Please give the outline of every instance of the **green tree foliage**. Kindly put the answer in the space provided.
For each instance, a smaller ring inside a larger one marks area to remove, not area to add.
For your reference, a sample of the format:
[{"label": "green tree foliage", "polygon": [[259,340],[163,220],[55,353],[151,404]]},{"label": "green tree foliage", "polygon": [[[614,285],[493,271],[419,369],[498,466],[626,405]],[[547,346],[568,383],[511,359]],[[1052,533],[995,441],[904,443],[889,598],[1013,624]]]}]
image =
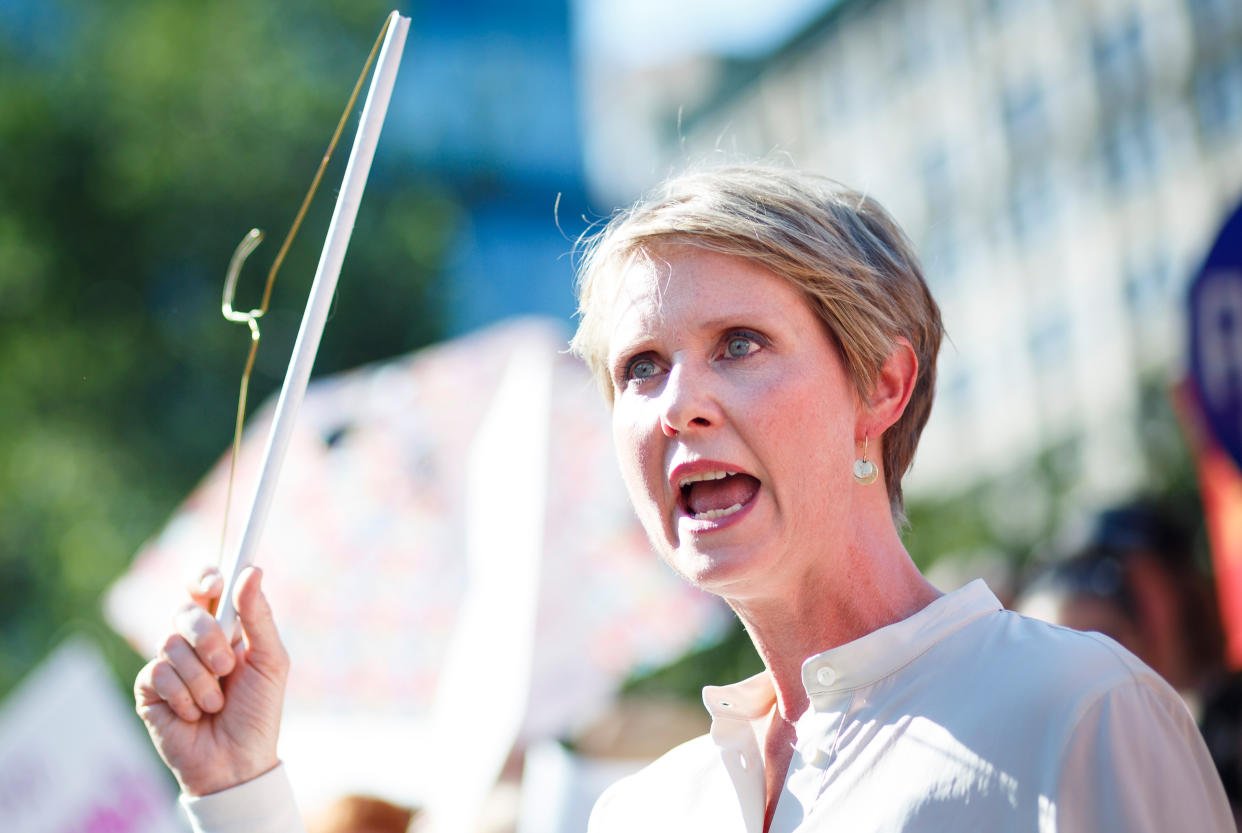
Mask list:
[{"label": "green tree foliage", "polygon": [[[229,443],[247,332],[218,314],[224,269],[235,245],[252,225],[269,234],[242,277],[238,306],[256,305],[266,270],[327,145],[337,118],[389,7],[366,0],[317,0],[281,6],[225,0],[204,4],[159,0],[65,1],[13,5],[0,20],[0,477],[0,695],[72,627],[104,633],[98,608],[100,593]],[[316,370],[336,370],[410,350],[440,335],[431,284],[459,214],[453,196],[382,141]],[[283,375],[351,140],[355,115],[307,222],[277,281],[250,396],[253,405],[274,391]],[[114,659],[127,671],[137,660],[110,639]]]}]

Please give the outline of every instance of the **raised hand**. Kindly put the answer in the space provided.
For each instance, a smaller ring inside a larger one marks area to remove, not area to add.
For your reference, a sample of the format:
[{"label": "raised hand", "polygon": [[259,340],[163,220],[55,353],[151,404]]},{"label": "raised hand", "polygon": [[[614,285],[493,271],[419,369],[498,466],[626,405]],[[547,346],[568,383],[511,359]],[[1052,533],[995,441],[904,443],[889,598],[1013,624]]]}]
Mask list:
[{"label": "raised hand", "polygon": [[136,707],[159,753],[187,795],[202,796],[237,785],[273,769],[278,763],[276,748],[289,661],[261,586],[261,571],[251,566],[242,576],[233,594],[241,633],[233,645],[208,610],[222,592],[223,582],[218,570],[207,570],[175,618],[173,631],[166,639],[158,655],[139,672],[135,682]]}]

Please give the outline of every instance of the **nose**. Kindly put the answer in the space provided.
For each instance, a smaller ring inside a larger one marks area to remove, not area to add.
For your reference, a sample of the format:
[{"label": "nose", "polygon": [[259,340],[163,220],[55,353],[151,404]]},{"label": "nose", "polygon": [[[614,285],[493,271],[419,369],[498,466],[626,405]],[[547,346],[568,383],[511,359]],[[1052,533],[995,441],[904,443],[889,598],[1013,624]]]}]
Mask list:
[{"label": "nose", "polygon": [[721,414],[718,403],[709,383],[706,372],[678,363],[670,371],[659,399],[661,429],[665,436],[672,437],[687,430],[708,428],[721,422]]}]

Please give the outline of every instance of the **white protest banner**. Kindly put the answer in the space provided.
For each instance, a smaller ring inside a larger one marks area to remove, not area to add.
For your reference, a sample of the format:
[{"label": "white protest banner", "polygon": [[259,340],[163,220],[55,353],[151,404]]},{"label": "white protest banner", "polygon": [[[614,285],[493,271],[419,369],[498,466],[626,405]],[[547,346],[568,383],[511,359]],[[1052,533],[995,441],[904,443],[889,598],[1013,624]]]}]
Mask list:
[{"label": "white protest banner", "polygon": [[174,787],[162,769],[139,721],[94,646],[84,638],[73,638],[63,644],[21,683],[0,706],[0,829],[6,833],[184,833],[187,828],[177,813]]}]

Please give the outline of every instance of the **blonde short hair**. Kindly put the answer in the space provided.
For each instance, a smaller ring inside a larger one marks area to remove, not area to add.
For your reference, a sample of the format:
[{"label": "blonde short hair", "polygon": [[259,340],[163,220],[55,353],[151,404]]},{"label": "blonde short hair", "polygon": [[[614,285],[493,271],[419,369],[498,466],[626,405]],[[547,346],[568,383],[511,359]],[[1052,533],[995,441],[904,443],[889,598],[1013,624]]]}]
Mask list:
[{"label": "blonde short hair", "polygon": [[609,313],[617,279],[631,260],[667,243],[687,244],[742,258],[762,266],[798,287],[836,342],[857,390],[864,395],[871,390],[898,337],[908,339],[918,360],[918,374],[911,399],[898,421],[887,430],[883,445],[883,463],[890,502],[898,518],[902,512],[901,478],[910,466],[919,437],[929,416],[934,392],[936,359],[943,331],[939,310],[929,291],[911,243],[893,219],[876,201],[826,178],[774,165],[744,165],[692,172],[670,179],[650,196],[614,216],[601,230],[583,240],[578,270],[579,325],[570,349],[584,359],[611,401],[611,386],[606,365]]}]

